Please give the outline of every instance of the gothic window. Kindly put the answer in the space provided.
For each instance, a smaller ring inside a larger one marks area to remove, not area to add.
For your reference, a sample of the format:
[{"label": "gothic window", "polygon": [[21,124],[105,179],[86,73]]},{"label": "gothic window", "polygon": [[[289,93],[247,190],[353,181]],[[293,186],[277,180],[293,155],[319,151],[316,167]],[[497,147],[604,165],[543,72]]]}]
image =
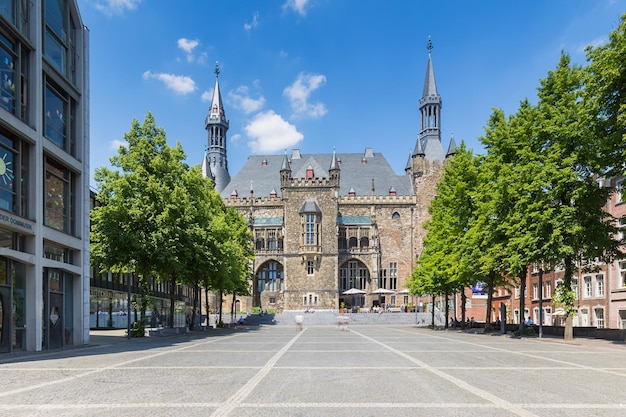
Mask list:
[{"label": "gothic window", "polygon": [[400,218],[400,216],[398,212],[394,212],[392,215],[392,219],[395,220],[399,220]]},{"label": "gothic window", "polygon": [[264,291],[282,291],[282,265],[274,261],[269,261],[261,266],[257,274],[257,291],[260,293]]},{"label": "gothic window", "polygon": [[397,290],[398,286],[398,269],[397,262],[391,262],[389,265],[390,285],[390,289],[395,290]]},{"label": "gothic window", "polygon": [[351,288],[365,289],[370,278],[369,271],[365,265],[361,261],[352,260],[343,265],[339,270],[339,287],[342,292]]},{"label": "gothic window", "polygon": [[338,238],[338,249],[342,250],[343,249],[347,249],[346,231],[345,227],[341,227],[340,229],[339,227]]},{"label": "gothic window", "polygon": [[315,231],[316,227],[315,214],[307,213],[305,216],[305,245],[316,245],[316,235]]},{"label": "gothic window", "polygon": [[267,247],[268,250],[276,250],[277,246],[276,234],[276,230],[268,230],[267,233],[268,238]]}]

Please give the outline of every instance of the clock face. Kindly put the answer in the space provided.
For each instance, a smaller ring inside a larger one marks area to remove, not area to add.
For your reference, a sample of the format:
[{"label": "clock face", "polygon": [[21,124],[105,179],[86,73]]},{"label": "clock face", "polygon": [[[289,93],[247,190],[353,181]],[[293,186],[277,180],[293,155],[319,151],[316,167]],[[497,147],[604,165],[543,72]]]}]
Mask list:
[{"label": "clock face", "polygon": [[1,156],[0,159],[0,181],[5,185],[9,185],[13,182],[12,155],[5,151],[0,151]]}]

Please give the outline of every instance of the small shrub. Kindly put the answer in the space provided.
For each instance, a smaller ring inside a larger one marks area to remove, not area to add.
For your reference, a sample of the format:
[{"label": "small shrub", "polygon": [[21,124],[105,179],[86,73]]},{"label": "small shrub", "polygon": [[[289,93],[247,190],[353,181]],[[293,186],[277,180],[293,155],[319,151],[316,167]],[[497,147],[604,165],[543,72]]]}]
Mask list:
[{"label": "small shrub", "polygon": [[131,326],[131,337],[145,337],[145,324],[144,320],[139,320],[134,322],[133,322]]}]

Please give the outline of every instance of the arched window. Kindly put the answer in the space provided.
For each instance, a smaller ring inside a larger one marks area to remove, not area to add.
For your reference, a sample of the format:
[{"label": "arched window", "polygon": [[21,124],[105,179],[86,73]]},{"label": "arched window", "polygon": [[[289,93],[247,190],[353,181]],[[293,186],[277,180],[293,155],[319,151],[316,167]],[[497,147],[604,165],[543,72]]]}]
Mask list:
[{"label": "arched window", "polygon": [[399,220],[400,218],[400,216],[398,212],[394,212],[392,215],[392,219],[395,220]]},{"label": "arched window", "polygon": [[283,269],[282,265],[274,261],[268,261],[260,267],[257,273],[257,291],[260,293],[264,291],[282,291],[282,281]]}]

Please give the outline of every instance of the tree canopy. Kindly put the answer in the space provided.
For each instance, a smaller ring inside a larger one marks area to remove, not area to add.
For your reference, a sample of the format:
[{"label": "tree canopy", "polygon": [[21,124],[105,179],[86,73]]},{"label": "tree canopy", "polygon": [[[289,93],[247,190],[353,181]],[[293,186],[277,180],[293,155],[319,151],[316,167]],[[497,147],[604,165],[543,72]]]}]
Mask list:
[{"label": "tree canopy", "polygon": [[245,219],[231,209],[227,209],[209,179],[203,178],[199,166],[189,167],[184,161],[186,156],[180,144],[171,147],[167,144],[165,131],[156,125],[152,114],[148,112],[142,124],[133,119],[130,131],[123,136],[126,142],[111,159],[112,168],[102,167],[96,169],[95,178],[97,185],[97,205],[92,211],[92,231],[91,238],[92,264],[96,269],[137,273],[143,285],[151,277],[177,284],[185,284],[195,287],[202,286],[214,290],[247,293],[249,263],[252,256],[250,236]]}]

